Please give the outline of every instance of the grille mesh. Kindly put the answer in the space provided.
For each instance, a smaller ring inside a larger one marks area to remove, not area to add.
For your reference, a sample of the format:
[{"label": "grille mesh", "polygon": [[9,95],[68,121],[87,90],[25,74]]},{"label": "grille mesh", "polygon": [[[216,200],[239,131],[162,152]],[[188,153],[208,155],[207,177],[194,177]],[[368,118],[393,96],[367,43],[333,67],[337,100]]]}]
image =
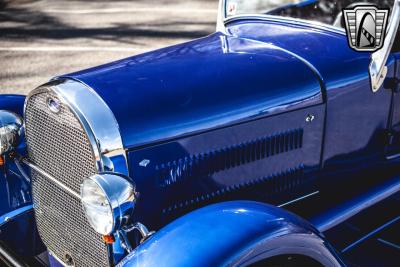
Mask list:
[{"label": "grille mesh", "polygon": [[[93,151],[88,138],[79,121],[69,107],[62,103],[60,112],[56,114],[50,111],[47,105],[47,98],[57,98],[53,93],[46,92],[32,95],[27,102],[25,117],[28,152],[31,161],[40,168],[69,187],[69,188],[78,193],[83,179],[96,173],[96,168]],[[55,185],[37,172],[32,171],[32,190],[34,202],[36,220],[40,236],[47,247],[51,251],[60,259],[64,260],[66,255],[72,256],[75,266],[108,266],[107,248],[102,241],[101,236],[94,231],[88,223],[82,210],[80,201]]]}]

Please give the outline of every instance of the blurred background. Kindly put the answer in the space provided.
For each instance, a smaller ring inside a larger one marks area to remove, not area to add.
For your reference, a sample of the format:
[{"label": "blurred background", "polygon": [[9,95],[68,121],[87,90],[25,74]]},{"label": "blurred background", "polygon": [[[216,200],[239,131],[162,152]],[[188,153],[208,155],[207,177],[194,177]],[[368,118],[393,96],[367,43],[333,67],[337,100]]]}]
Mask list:
[{"label": "blurred background", "polygon": [[0,0],[0,93],[10,93],[25,94],[54,76],[71,72],[123,58],[207,35],[215,31],[218,4],[218,0],[134,0],[130,1],[98,0],[83,1],[75,0]]}]

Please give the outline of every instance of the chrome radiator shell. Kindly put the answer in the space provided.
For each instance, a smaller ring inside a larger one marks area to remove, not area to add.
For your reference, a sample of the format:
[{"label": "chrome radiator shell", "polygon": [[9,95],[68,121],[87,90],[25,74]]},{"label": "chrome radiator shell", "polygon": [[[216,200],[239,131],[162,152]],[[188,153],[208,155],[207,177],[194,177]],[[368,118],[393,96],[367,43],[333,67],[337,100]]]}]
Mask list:
[{"label": "chrome radiator shell", "polygon": [[[121,164],[124,160],[118,160],[118,166],[113,166],[114,158],[121,157],[126,161],[118,126],[112,113],[93,90],[75,81],[64,80],[52,82],[33,91],[28,97],[25,104],[25,130],[29,160],[46,174],[33,170],[31,171],[32,181],[32,190],[36,220],[39,233],[44,243],[52,254],[66,265],[83,266],[109,266],[109,247],[105,245],[100,234],[96,233],[86,220],[79,197],[81,184],[84,178],[103,171],[112,171],[116,170],[128,176],[127,165]],[[82,106],[82,101],[86,101],[88,106]],[[99,124],[99,117],[104,122]]]}]

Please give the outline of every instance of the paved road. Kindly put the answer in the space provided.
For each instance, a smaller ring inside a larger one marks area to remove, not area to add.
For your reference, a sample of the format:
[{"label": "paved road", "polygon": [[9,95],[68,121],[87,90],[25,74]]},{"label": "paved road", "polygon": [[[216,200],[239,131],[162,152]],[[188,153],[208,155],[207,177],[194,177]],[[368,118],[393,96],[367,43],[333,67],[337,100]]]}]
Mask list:
[{"label": "paved road", "polygon": [[[158,48],[163,47],[207,35],[215,30],[218,0],[153,0],[117,1],[98,0],[86,1],[58,1],[44,0],[40,1],[18,0],[0,0],[0,93],[11,93],[26,94],[34,88],[55,76],[108,62]],[[3,1],[11,2],[1,9]]]}]

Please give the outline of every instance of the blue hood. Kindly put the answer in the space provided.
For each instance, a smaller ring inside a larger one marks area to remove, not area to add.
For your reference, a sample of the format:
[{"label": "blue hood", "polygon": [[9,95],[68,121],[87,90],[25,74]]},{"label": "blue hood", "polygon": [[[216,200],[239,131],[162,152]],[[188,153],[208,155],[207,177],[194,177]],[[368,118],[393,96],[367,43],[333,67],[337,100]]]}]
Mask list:
[{"label": "blue hood", "polygon": [[128,149],[185,135],[208,130],[275,113],[281,111],[322,103],[321,81],[312,66],[294,54],[274,45],[215,33],[204,38],[125,59],[101,66],[59,77],[77,80],[93,88],[112,110],[119,124],[124,146]]}]

